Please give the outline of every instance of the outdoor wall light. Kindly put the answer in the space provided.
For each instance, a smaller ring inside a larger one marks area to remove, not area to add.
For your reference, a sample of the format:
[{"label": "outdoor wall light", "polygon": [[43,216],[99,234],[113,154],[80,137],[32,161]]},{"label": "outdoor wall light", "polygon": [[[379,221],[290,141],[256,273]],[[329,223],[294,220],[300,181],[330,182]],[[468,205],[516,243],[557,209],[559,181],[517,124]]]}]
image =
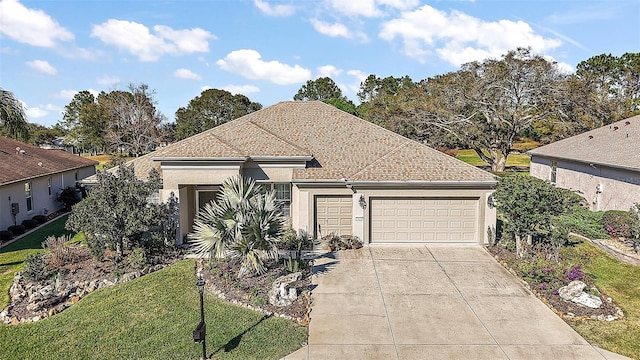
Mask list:
[{"label": "outdoor wall light", "polygon": [[362,209],[366,209],[367,205],[364,195],[361,194],[359,200],[359,204]]}]

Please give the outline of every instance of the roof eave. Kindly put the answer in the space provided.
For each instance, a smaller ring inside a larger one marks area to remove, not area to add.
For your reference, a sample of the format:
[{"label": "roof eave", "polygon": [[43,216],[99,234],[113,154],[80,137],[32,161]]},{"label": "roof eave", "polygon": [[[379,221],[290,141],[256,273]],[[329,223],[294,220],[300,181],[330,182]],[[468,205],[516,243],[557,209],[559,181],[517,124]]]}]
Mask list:
[{"label": "roof eave", "polygon": [[637,168],[620,165],[610,164],[593,161],[589,161],[578,159],[566,157],[549,155],[547,154],[539,154],[527,152],[527,154],[535,156],[548,158],[553,159],[569,161],[584,164],[591,165],[595,165],[599,166],[612,168],[619,169],[636,172],[640,172],[640,168]]},{"label": "roof eave", "polygon": [[249,157],[152,157],[151,160],[154,161],[166,162],[170,161],[187,162],[212,162],[210,161],[219,162],[243,162],[249,159]]},{"label": "roof eave", "polygon": [[434,181],[424,180],[400,180],[386,181],[382,180],[378,181],[351,181],[347,179],[328,180],[322,179],[302,179],[300,180],[292,180],[292,183],[303,185],[311,185],[315,184],[320,185],[345,185],[368,187],[366,186],[375,187],[450,187],[462,188],[469,187],[492,187],[496,185],[498,181],[496,180],[484,180],[476,181],[470,180],[448,181],[432,180]]}]

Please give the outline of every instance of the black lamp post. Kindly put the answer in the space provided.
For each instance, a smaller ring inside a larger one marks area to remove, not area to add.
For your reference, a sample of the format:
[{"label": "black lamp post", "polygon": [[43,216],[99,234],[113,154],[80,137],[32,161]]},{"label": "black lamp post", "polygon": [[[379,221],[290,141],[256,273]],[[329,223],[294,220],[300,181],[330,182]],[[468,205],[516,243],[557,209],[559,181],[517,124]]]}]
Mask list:
[{"label": "black lamp post", "polygon": [[199,275],[196,285],[198,289],[200,301],[200,312],[201,318],[200,322],[194,331],[193,336],[194,342],[201,342],[202,344],[203,359],[205,360],[207,359],[206,352],[206,326],[204,317],[204,313],[203,298],[205,282],[203,278]]}]

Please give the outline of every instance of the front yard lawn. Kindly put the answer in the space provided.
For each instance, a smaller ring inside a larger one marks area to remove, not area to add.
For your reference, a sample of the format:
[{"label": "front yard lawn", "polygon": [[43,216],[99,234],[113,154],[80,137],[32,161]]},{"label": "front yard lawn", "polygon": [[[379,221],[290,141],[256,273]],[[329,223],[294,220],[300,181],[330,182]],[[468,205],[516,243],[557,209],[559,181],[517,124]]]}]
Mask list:
[{"label": "front yard lawn", "polygon": [[589,242],[584,242],[564,254],[580,262],[584,271],[594,279],[597,287],[613,298],[616,303],[621,307],[625,314],[625,320],[609,322],[596,321],[575,321],[569,323],[575,330],[591,343],[611,351],[622,354],[640,360],[640,267],[622,263],[597,248]]},{"label": "front yard lawn", "polygon": [[[53,317],[33,323],[14,326],[0,324],[0,341],[3,345],[2,359],[197,359],[202,352],[201,345],[193,343],[192,332],[199,321],[199,300],[195,282],[193,260],[184,260],[164,269],[124,284],[99,290],[85,297],[77,304]],[[296,350],[307,337],[306,328],[284,319],[272,317],[224,302],[209,294],[205,294],[205,314],[207,325],[207,354],[218,359],[278,359]]]}]

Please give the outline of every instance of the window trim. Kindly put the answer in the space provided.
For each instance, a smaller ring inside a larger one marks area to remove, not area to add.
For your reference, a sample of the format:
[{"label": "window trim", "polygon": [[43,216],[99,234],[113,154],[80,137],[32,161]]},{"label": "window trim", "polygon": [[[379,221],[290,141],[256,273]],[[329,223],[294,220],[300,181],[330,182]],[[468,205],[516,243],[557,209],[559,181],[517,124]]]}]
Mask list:
[{"label": "window trim", "polygon": [[33,187],[32,182],[26,182],[24,185],[25,196],[25,200],[27,213],[32,212],[33,210]]}]

